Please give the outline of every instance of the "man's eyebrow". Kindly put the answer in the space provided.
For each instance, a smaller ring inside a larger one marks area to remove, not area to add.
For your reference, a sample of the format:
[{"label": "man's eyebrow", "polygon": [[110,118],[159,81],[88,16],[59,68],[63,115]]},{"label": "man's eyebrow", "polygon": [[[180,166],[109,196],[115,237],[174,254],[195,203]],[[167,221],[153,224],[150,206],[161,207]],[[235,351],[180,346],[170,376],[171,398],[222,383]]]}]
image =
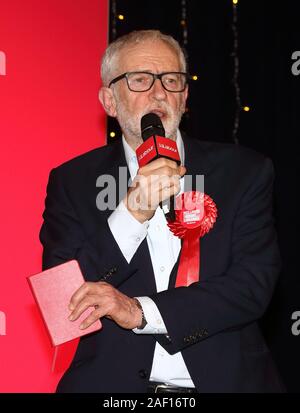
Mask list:
[{"label": "man's eyebrow", "polygon": [[153,72],[149,69],[136,69],[134,70],[130,70],[127,72],[150,72],[148,73],[152,72],[151,73]]},{"label": "man's eyebrow", "polygon": [[146,72],[155,74],[166,73],[180,72],[180,70],[174,70],[176,69],[170,70],[163,70],[157,73],[150,69],[134,69],[126,71],[126,73],[137,72]]}]

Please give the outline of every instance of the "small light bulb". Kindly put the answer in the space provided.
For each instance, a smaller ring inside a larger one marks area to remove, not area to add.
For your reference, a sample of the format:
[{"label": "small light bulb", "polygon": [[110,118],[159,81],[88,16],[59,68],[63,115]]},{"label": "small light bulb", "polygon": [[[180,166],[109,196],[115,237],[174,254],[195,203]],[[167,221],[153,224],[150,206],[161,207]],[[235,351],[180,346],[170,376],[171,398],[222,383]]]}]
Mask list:
[{"label": "small light bulb", "polygon": [[110,137],[113,138],[116,136],[115,132],[110,132]]},{"label": "small light bulb", "polygon": [[245,112],[249,112],[250,111],[250,107],[248,106],[244,106],[243,109]]},{"label": "small light bulb", "polygon": [[118,16],[119,21],[120,20],[124,20],[124,15],[120,14]]},{"label": "small light bulb", "polygon": [[192,80],[198,80],[198,76],[197,75],[193,75],[192,78]]},{"label": "small light bulb", "polygon": [[233,4],[236,5],[238,4],[238,0],[232,0]]}]

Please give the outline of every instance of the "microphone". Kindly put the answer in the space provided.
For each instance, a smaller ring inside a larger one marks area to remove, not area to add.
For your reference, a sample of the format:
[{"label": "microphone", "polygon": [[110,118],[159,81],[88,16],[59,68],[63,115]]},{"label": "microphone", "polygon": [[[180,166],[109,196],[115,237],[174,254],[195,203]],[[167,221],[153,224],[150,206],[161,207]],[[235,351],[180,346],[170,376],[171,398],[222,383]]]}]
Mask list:
[{"label": "microphone", "polygon": [[181,162],[176,142],[170,139],[165,137],[165,131],[163,125],[159,116],[154,113],[148,113],[141,118],[141,132],[142,138],[144,142],[136,150],[137,158],[139,166],[140,167],[144,166],[150,162],[156,159],[163,157],[167,158],[174,161],[180,166]]},{"label": "microphone", "polygon": [[[139,166],[140,167],[144,166],[158,158],[164,157],[174,161],[180,166],[181,162],[176,142],[171,139],[165,137],[165,131],[163,125],[159,116],[154,113],[148,113],[141,118],[141,134],[144,142],[136,149],[136,153]],[[175,220],[174,201],[174,196],[172,196],[169,201],[160,202],[160,206],[163,210],[167,218],[171,220]]]}]

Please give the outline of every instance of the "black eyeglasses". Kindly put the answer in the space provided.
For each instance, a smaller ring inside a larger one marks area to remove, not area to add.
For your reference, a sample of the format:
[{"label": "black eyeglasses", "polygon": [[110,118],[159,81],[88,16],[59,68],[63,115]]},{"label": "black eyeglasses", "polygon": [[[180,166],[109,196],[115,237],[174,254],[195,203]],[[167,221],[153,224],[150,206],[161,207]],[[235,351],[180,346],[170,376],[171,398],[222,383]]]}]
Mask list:
[{"label": "black eyeglasses", "polygon": [[124,78],[126,78],[127,83],[129,90],[136,92],[143,92],[147,91],[151,89],[156,79],[159,79],[164,89],[170,92],[183,92],[187,86],[188,78],[188,74],[183,72],[166,72],[158,74],[147,72],[126,72],[112,80],[109,84],[109,88],[113,84]]}]

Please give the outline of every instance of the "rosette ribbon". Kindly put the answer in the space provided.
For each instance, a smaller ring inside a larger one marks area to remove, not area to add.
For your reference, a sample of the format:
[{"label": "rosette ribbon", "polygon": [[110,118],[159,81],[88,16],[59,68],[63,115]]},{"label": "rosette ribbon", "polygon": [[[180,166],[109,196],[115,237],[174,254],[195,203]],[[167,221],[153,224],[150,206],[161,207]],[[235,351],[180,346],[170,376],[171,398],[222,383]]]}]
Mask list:
[{"label": "rosette ribbon", "polygon": [[175,221],[168,221],[168,226],[175,236],[183,239],[183,243],[180,258],[175,287],[188,286],[193,283],[199,281],[200,275],[200,238],[209,232],[215,224],[217,217],[217,207],[211,197],[199,191],[190,191],[182,194],[176,198],[175,211]]}]

